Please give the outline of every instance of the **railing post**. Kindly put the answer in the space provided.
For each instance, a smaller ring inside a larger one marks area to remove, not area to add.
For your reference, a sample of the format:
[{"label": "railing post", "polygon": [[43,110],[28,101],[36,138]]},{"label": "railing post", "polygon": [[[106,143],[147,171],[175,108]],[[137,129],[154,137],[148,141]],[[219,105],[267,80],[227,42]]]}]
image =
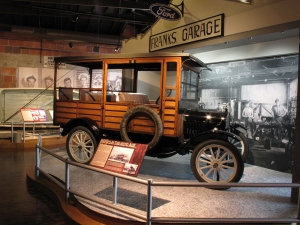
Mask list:
[{"label": "railing post", "polygon": [[23,122],[23,142],[25,142],[25,122]]},{"label": "railing post", "polygon": [[66,159],[65,166],[65,183],[66,199],[66,203],[70,202],[69,201],[69,196],[70,192],[69,194],[70,184],[70,164],[68,162],[69,159]]},{"label": "railing post", "polygon": [[40,160],[40,151],[39,144],[37,144],[36,147],[36,177],[40,176],[39,175]]},{"label": "railing post", "polygon": [[113,179],[113,204],[117,204],[117,200],[118,186],[118,178],[114,176]]},{"label": "railing post", "polygon": [[35,136],[35,122],[33,120],[33,136]]},{"label": "railing post", "polygon": [[14,138],[13,134],[14,130],[13,125],[14,127],[13,122],[11,122],[11,142],[14,143]]},{"label": "railing post", "polygon": [[151,225],[151,220],[150,222],[152,215],[152,179],[148,179],[147,194],[147,207],[146,211],[147,215],[147,223],[145,224],[150,225]]},{"label": "railing post", "polygon": [[[300,220],[300,188],[299,186],[298,193],[298,206],[297,219]],[[300,225],[300,223],[297,224]],[[300,182],[299,183],[300,185]]]}]

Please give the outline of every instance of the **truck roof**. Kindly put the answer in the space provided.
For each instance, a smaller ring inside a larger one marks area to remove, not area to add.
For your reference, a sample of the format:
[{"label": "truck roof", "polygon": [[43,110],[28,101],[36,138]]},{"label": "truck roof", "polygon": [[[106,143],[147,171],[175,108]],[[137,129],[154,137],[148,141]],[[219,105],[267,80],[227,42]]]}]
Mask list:
[{"label": "truck roof", "polygon": [[189,53],[177,53],[163,52],[159,53],[155,52],[155,53],[128,53],[106,54],[99,54],[91,56],[81,56],[59,57],[55,57],[54,59],[55,63],[68,63],[80,66],[87,67],[93,67],[93,64],[98,61],[98,62],[103,60],[106,59],[114,59],[135,58],[147,58],[168,57],[181,57],[183,61],[189,61],[188,64],[194,67],[202,67],[206,68],[210,70],[207,66],[207,65],[197,58]]}]

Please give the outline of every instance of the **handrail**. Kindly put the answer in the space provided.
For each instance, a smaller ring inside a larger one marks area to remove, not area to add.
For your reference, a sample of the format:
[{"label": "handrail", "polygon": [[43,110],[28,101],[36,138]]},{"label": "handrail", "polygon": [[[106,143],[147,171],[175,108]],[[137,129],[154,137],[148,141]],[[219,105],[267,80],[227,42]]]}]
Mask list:
[{"label": "handrail", "polygon": [[[23,143],[24,141],[25,143],[26,131],[25,133],[26,129],[26,124],[31,124],[33,125],[32,130],[33,128],[33,136],[38,136],[41,134],[35,134],[35,125],[42,124],[53,124],[53,122],[51,121],[47,122],[5,122],[0,124],[10,124],[11,128],[11,141],[13,144],[14,140],[14,125],[23,125],[22,130]],[[55,126],[58,128],[59,130],[59,126]],[[55,133],[57,133],[56,131]]]},{"label": "handrail", "polygon": [[[102,169],[74,162],[55,154],[52,152],[41,146],[42,137],[40,134],[36,148],[36,174],[38,177],[40,172],[42,173],[66,191],[66,203],[68,203],[70,193],[107,207],[136,217],[145,221],[149,225],[153,222],[183,222],[188,223],[203,222],[238,223],[236,222],[243,223],[300,223],[300,194],[298,200],[298,207],[297,218],[180,218],[174,217],[170,218],[166,217],[152,217],[152,187],[156,186],[173,187],[201,187],[218,188],[241,187],[261,187],[294,188],[299,188],[300,192],[300,184],[294,183],[210,183],[188,182],[157,182],[150,180],[145,180],[112,172]],[[120,178],[130,181],[142,184],[147,185],[147,207],[145,216],[126,209],[121,208],[116,205],[116,199],[113,200],[113,204],[110,204],[101,200],[97,200],[75,190],[71,190],[69,186],[70,182],[70,165],[111,176],[114,178],[114,187],[116,188],[113,195],[117,194],[117,185],[115,186],[115,179]],[[43,151],[65,163],[65,186],[40,168],[40,152]]]}]

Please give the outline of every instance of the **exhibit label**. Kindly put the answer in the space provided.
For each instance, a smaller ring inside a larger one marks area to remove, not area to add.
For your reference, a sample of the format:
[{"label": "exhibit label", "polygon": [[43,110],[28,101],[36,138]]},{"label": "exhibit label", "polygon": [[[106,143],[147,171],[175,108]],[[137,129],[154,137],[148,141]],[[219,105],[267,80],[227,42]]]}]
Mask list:
[{"label": "exhibit label", "polygon": [[34,108],[22,108],[20,109],[22,117],[24,122],[46,122],[48,121],[45,110],[44,109]]},{"label": "exhibit label", "polygon": [[143,144],[127,142],[104,139],[101,139],[96,152],[91,160],[90,165],[93,166],[110,171],[122,174],[133,176],[137,176],[148,146],[147,144]]},{"label": "exhibit label", "polygon": [[161,33],[154,35],[150,36],[149,43],[149,52],[155,51],[184,44],[202,40],[211,38],[215,37],[224,36],[224,13],[216,16],[199,21],[183,26]]}]

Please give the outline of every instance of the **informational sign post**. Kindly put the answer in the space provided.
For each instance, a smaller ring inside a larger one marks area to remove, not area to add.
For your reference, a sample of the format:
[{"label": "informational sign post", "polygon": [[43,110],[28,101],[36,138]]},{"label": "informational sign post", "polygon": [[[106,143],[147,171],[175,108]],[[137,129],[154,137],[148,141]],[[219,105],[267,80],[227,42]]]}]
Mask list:
[{"label": "informational sign post", "polygon": [[24,122],[48,122],[48,117],[47,119],[46,113],[44,109],[34,108],[24,108],[20,109],[22,117]]},{"label": "informational sign post", "polygon": [[125,174],[133,176],[137,176],[139,170],[147,149],[148,145],[144,144],[132,143],[105,139],[101,139],[96,152],[93,158],[90,163],[90,165],[103,169],[122,174]]}]

